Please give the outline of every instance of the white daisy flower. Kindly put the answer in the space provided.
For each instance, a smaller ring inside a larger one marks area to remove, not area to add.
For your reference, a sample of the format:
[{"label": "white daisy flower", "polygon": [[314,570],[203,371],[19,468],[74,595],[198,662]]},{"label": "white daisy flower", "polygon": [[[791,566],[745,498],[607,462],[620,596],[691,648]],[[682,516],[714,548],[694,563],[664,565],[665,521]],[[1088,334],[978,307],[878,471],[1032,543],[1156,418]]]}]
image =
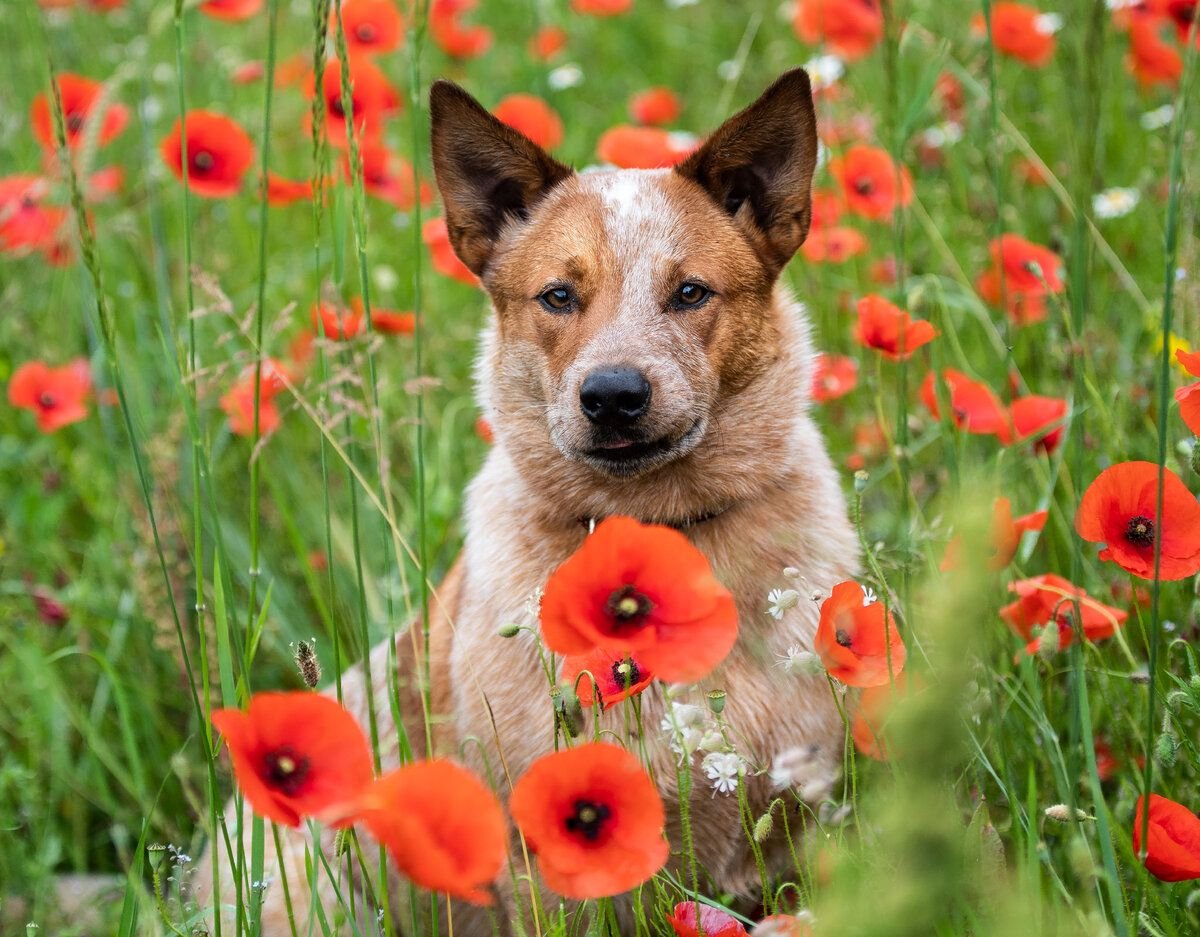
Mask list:
[{"label": "white daisy flower", "polygon": [[1061,15],[1054,13],[1044,13],[1037,16],[1034,21],[1034,30],[1043,35],[1052,35],[1062,29],[1064,22]]},{"label": "white daisy flower", "polygon": [[845,73],[845,63],[839,56],[831,54],[824,54],[809,60],[804,66],[809,75],[813,91],[819,91],[831,87],[839,81]]},{"label": "white daisy flower", "polygon": [[660,724],[662,731],[670,737],[672,750],[682,756],[689,756],[699,747],[707,727],[707,714],[705,709],[697,705],[672,701],[671,712],[664,716]]},{"label": "white daisy flower", "polygon": [[713,752],[706,756],[702,763],[703,770],[712,783],[715,791],[719,793],[733,793],[737,788],[740,777],[744,772],[745,767],[740,756],[733,752]]},{"label": "white daisy flower", "polygon": [[1174,120],[1175,110],[1173,104],[1167,104],[1143,114],[1140,119],[1140,124],[1144,130],[1158,130],[1168,125]]},{"label": "white daisy flower", "polygon": [[1110,219],[1122,217],[1132,212],[1136,207],[1140,199],[1140,194],[1136,188],[1113,187],[1096,194],[1093,198],[1093,212],[1098,219]]},{"label": "white daisy flower", "polygon": [[568,89],[580,85],[583,80],[583,71],[577,64],[569,63],[552,70],[547,77],[547,83],[552,90],[559,91]]},{"label": "white daisy flower", "polygon": [[768,613],[777,620],[782,619],[784,612],[793,607],[798,603],[800,596],[797,591],[790,589],[772,589],[768,595]]}]

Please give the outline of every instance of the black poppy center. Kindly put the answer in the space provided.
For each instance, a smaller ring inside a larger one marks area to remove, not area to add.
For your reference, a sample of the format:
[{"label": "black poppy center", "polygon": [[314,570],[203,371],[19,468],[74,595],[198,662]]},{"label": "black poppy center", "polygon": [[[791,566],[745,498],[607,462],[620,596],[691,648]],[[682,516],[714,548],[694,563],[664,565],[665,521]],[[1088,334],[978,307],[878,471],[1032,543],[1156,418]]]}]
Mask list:
[{"label": "black poppy center", "polygon": [[84,115],[77,112],[67,113],[65,120],[67,130],[72,134],[77,134],[83,129],[85,122]]},{"label": "black poppy center", "polygon": [[306,779],[311,768],[307,758],[297,753],[287,745],[269,752],[265,757],[265,780],[270,787],[281,792],[287,796],[295,796]]},{"label": "black poppy center", "polygon": [[872,194],[874,190],[874,182],[870,179],[865,177],[861,177],[854,181],[853,187],[858,194],[865,196]]},{"label": "black poppy center", "polygon": [[625,585],[611,594],[606,605],[606,611],[615,622],[616,630],[632,630],[643,627],[645,619],[653,607],[648,597],[638,592],[633,585]]},{"label": "black poppy center", "polygon": [[852,638],[845,629],[838,628],[835,633],[835,637],[837,644],[843,647],[849,648],[852,643]]},{"label": "black poppy center", "polygon": [[378,37],[378,33],[374,24],[368,23],[360,23],[355,30],[355,35],[361,42],[368,43],[374,42]]},{"label": "black poppy center", "polygon": [[212,153],[206,150],[199,150],[192,155],[191,161],[193,169],[202,173],[212,170],[215,164],[215,159]]},{"label": "black poppy center", "polygon": [[1152,545],[1154,541],[1155,530],[1153,521],[1145,516],[1140,515],[1129,519],[1124,537],[1132,543],[1138,546],[1144,547]]},{"label": "black poppy center", "polygon": [[340,96],[331,98],[328,101],[328,108],[329,112],[339,118],[345,118],[345,111]]},{"label": "black poppy center", "polygon": [[566,819],[565,824],[568,831],[580,834],[590,842],[595,842],[600,835],[603,825],[611,816],[611,810],[607,805],[583,799],[575,800],[573,813]]},{"label": "black poppy center", "polygon": [[641,679],[641,674],[638,665],[631,657],[614,663],[612,667],[612,675],[616,685],[626,690],[637,684]]},{"label": "black poppy center", "polygon": [[57,406],[58,400],[53,394],[48,391],[43,391],[38,398],[38,404],[43,409],[51,409]]}]

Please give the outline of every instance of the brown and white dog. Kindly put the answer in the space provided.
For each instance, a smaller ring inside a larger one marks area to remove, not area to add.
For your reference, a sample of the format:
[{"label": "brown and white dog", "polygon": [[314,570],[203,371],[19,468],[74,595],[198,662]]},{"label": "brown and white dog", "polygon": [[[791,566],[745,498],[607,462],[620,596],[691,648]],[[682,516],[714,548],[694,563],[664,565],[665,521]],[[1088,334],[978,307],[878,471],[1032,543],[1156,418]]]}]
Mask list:
[{"label": "brown and white dog", "polygon": [[[704,552],[737,601],[742,633],[733,652],[690,699],[701,706],[705,689],[726,690],[725,720],[749,771],[744,781],[752,815],[758,817],[778,792],[766,770],[780,754],[800,749],[832,777],[841,763],[843,728],[824,677],[789,672],[777,662],[789,648],[811,649],[818,611],[807,591],[822,592],[857,572],[858,551],[837,476],[808,412],[812,352],[803,313],[777,279],[808,233],[817,140],[809,80],[800,69],[786,73],[675,169],[575,172],[493,117],[457,85],[439,80],[431,91],[433,159],[452,246],[479,277],[495,305],[478,366],[479,390],[496,442],[467,495],[464,551],[435,596],[430,645],[434,748],[499,776],[501,793],[553,744],[551,704],[532,633],[499,637],[502,624],[523,620],[550,572],[582,544],[589,520],[617,514],[678,527]],[[759,880],[735,795],[715,794],[694,757],[691,814],[696,856],[712,889],[751,896]],[[416,636],[374,648],[369,664],[386,770],[400,761],[388,689],[390,658],[399,659],[400,704],[408,739],[425,755]],[[643,695],[643,720],[666,807],[675,863],[681,846],[675,752],[657,729],[669,703],[660,686]],[[285,862],[292,903],[303,917],[309,905],[304,872],[304,833],[285,836]],[[768,592],[785,583],[786,566],[804,597],[777,620],[766,612]],[[264,934],[289,934],[280,886],[266,894]],[[366,684],[361,665],[343,676],[345,703],[365,718]],[[486,915],[455,905],[455,931],[471,935],[491,932]],[[511,883],[501,883],[502,915],[520,914]],[[787,851],[769,841],[763,848],[773,869],[784,871]],[[232,901],[232,884],[225,880],[221,903]],[[268,836],[268,866],[277,859]]]}]

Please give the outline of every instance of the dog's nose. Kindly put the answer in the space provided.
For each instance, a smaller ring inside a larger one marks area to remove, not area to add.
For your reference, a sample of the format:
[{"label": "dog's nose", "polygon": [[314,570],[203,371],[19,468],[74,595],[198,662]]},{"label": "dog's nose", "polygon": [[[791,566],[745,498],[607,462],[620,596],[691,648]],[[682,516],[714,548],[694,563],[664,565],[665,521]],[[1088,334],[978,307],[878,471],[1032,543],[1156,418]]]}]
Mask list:
[{"label": "dog's nose", "polygon": [[625,367],[614,367],[595,370],[586,376],[580,388],[580,404],[583,412],[592,423],[614,428],[630,427],[648,410],[651,397],[651,386],[643,374],[637,369]]}]

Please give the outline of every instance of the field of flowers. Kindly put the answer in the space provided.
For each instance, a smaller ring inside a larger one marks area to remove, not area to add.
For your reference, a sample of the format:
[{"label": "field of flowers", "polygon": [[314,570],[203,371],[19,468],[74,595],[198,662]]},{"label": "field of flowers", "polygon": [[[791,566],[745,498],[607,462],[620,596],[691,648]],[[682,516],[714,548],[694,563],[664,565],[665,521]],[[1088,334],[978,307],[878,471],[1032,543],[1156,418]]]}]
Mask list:
[{"label": "field of flowers", "polygon": [[[1195,101],[1200,19],[1194,0],[836,0],[10,0],[0,5],[6,64],[0,119],[0,926],[2,934],[257,934],[266,898],[289,905],[289,934],[457,934],[458,907],[492,906],[488,933],[535,935],[1192,935],[1200,933],[1200,503],[1200,182]],[[318,693],[380,640],[421,626],[462,541],[462,494],[494,439],[474,396],[471,371],[489,300],[451,247],[430,163],[428,88],[440,76],[461,84],[499,118],[575,168],[674,166],[785,70],[800,65],[812,79],[821,141],[810,235],[781,278],[805,305],[818,350],[812,404],[841,478],[864,554],[860,579],[817,590],[781,568],[754,627],[815,601],[821,623],[812,647],[773,647],[778,669],[832,693],[845,720],[846,751],[837,777],[810,770],[801,739],[768,762],[741,751],[724,711],[720,662],[740,632],[721,574],[681,533],[611,518],[547,582],[527,622],[496,622],[501,635],[542,641],[547,673],[488,675],[545,694],[544,734],[556,750],[504,784],[465,744],[453,759],[380,766],[380,749],[413,751]],[[722,893],[691,855],[688,831],[716,799],[733,798],[760,872],[743,894]],[[314,899],[263,864],[281,829],[343,827],[300,867],[334,884],[335,900]],[[664,838],[664,804],[645,767],[647,737],[677,751],[684,837]],[[703,680],[708,706],[670,702],[662,725],[641,725],[640,696]],[[234,884],[211,905],[195,888],[211,874],[212,840],[232,845]],[[790,858],[781,874],[756,845],[784,833]],[[757,815],[742,792],[768,777],[778,796]],[[618,706],[627,732],[599,732],[598,712]],[[668,611],[693,630],[649,628]],[[635,647],[613,621],[644,627]],[[605,565],[622,554],[625,581]]]}]

